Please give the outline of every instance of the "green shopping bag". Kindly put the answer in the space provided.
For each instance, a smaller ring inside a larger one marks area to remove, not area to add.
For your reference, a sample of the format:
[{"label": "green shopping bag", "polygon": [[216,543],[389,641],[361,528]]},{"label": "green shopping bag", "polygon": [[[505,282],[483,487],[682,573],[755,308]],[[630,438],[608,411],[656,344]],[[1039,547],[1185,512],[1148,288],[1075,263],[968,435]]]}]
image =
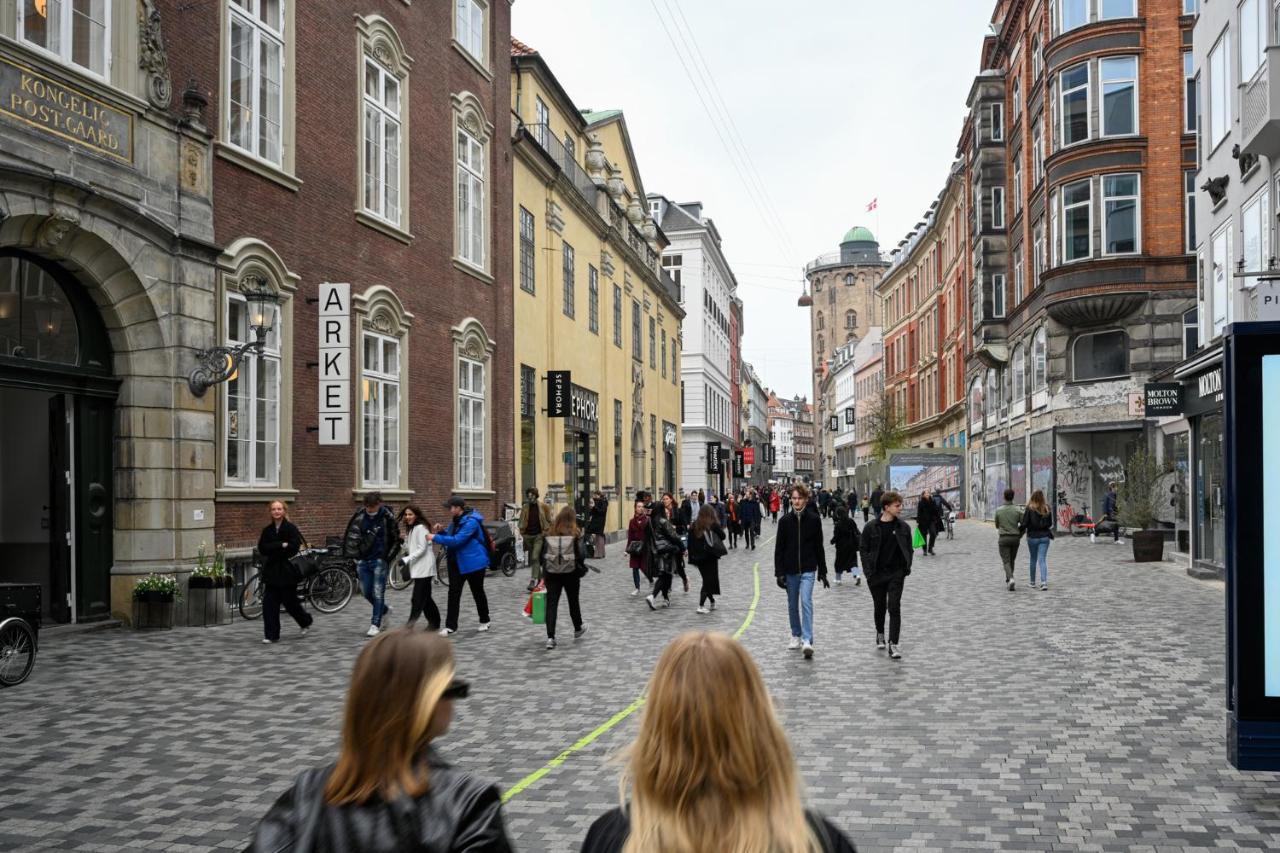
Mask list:
[{"label": "green shopping bag", "polygon": [[925,538],[919,527],[913,528],[912,541],[912,545],[913,549],[919,549],[924,547],[926,543]]},{"label": "green shopping bag", "polygon": [[546,620],[546,593],[542,590],[532,593],[532,604],[531,613],[532,623],[540,625],[545,624]]}]

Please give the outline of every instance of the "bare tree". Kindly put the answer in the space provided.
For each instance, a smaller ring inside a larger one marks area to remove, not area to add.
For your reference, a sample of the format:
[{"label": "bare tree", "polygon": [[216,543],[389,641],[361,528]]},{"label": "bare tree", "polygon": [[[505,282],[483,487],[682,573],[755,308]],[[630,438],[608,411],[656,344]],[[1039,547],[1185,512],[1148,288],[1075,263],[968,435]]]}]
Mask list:
[{"label": "bare tree", "polygon": [[906,440],[906,431],[902,415],[899,411],[891,393],[886,389],[882,389],[863,416],[872,442],[872,457],[878,461],[886,460],[890,451],[901,448]]}]

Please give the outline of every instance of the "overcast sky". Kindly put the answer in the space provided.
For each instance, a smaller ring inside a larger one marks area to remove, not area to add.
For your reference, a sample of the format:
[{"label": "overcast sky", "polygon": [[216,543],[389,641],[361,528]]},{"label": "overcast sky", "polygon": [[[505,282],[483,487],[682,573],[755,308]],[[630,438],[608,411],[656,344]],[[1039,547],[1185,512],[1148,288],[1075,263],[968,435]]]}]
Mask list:
[{"label": "overcast sky", "polygon": [[[784,396],[811,395],[807,311],[797,307],[806,261],[837,249],[840,237],[855,224],[872,228],[885,251],[894,247],[942,189],[950,165],[994,0],[796,0],[782,5],[773,0],[515,0],[512,34],[539,51],[580,109],[623,108],[646,190],[680,201],[699,200],[718,227],[745,306],[744,358],[755,365],[763,381]],[[727,107],[733,126],[718,116],[721,103]],[[876,213],[865,210],[873,198],[880,200]]]}]

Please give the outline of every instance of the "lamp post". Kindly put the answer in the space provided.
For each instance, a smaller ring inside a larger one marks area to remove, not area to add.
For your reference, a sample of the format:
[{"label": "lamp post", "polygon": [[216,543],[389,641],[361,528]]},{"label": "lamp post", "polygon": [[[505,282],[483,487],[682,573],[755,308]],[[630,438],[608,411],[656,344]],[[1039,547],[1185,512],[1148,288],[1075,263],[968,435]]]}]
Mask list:
[{"label": "lamp post", "polygon": [[265,346],[265,342],[273,327],[279,298],[275,290],[258,274],[250,273],[240,279],[239,290],[246,300],[250,327],[255,339],[235,347],[220,346],[196,352],[197,365],[188,376],[189,388],[194,396],[202,397],[207,389],[213,385],[227,381],[235,375],[244,357],[251,353],[260,357]]}]

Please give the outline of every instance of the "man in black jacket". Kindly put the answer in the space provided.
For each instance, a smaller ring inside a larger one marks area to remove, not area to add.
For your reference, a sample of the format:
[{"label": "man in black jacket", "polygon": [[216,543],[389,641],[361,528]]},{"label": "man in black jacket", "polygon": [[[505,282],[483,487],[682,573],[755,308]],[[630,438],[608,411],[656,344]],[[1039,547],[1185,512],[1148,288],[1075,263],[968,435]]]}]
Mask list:
[{"label": "man in black jacket", "polygon": [[881,512],[879,517],[867,523],[861,534],[860,549],[863,571],[873,598],[877,649],[885,649],[885,616],[887,611],[889,619],[888,657],[896,660],[902,658],[898,647],[901,623],[900,605],[905,579],[910,573],[913,554],[911,527],[899,518],[902,508],[902,498],[897,492],[889,491],[881,495]]},{"label": "man in black jacket", "polygon": [[366,635],[371,637],[379,634],[382,617],[391,611],[385,603],[385,593],[388,577],[388,567],[401,545],[394,512],[382,502],[380,492],[372,491],[364,496],[362,509],[357,510],[348,523],[344,544],[344,554],[357,560],[357,572],[363,596],[372,604],[371,624]]},{"label": "man in black jacket", "polygon": [[803,648],[804,659],[811,659],[814,653],[813,608],[812,594],[816,578],[829,588],[822,521],[817,508],[810,504],[810,492],[804,484],[796,484],[790,489],[792,511],[779,520],[774,559],[777,584],[787,592],[789,615],[792,636],[788,648],[792,650]]},{"label": "man in black jacket", "polygon": [[871,511],[877,518],[881,515],[883,495],[883,489],[881,484],[877,484],[871,493],[870,498]]}]

